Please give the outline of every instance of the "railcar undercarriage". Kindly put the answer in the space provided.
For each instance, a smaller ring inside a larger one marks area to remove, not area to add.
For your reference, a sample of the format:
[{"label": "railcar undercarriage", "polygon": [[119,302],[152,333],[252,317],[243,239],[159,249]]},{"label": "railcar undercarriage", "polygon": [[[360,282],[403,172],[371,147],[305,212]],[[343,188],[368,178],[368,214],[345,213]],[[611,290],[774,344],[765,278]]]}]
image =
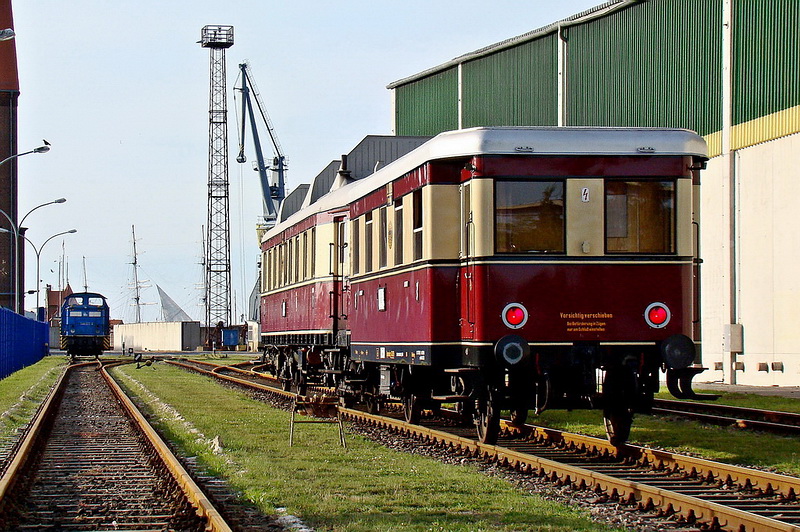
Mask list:
[{"label": "railcar undercarriage", "polygon": [[[508,364],[508,360],[497,360],[481,366],[468,366],[448,368],[351,360],[346,349],[315,346],[271,346],[264,350],[262,361],[273,374],[281,380],[283,388],[305,394],[309,383],[335,387],[343,405],[363,404],[369,413],[378,413],[386,402],[401,403],[406,422],[418,423],[424,410],[438,411],[444,405],[453,405],[465,425],[474,425],[479,442],[494,444],[500,432],[501,411],[508,411],[512,425],[524,425],[530,411],[538,414],[548,409],[602,409],[607,436],[611,443],[620,446],[628,440],[634,413],[648,413],[652,406],[654,394],[658,392],[661,358],[655,349],[623,352],[604,351],[597,346],[579,345],[565,351],[535,351]],[[691,378],[700,369],[686,368],[691,371],[667,370],[676,390],[691,390]]]}]

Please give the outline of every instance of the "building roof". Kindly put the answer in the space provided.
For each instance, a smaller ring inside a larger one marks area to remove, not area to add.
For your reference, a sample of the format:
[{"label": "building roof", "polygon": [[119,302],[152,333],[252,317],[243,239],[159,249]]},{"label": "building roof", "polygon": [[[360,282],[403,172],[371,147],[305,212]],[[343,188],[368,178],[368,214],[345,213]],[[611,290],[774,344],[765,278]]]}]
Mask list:
[{"label": "building roof", "polygon": [[392,89],[444,71],[457,65],[489,55],[539,38],[558,31],[562,28],[587,22],[607,15],[635,4],[647,0],[612,0],[562,20],[517,36],[457,57],[447,62],[391,83],[386,88]]}]

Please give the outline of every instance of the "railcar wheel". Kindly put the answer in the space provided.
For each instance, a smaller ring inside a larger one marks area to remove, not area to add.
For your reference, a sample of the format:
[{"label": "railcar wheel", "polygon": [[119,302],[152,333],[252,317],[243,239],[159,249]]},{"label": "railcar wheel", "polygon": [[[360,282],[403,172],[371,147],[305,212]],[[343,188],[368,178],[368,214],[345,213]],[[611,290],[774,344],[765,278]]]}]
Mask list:
[{"label": "railcar wheel", "polygon": [[353,408],[356,403],[356,402],[353,397],[349,396],[340,396],[339,399],[339,405],[340,407],[349,408]]},{"label": "railcar wheel", "polygon": [[422,407],[420,399],[416,394],[408,394],[403,397],[403,409],[405,421],[412,424],[419,424],[421,417]]},{"label": "railcar wheel", "polygon": [[633,371],[624,367],[607,369],[603,385],[604,406],[603,411],[605,428],[608,440],[614,446],[623,446],[629,438],[633,417],[633,409],[637,386],[636,377]]},{"label": "railcar wheel", "polygon": [[475,414],[475,401],[470,400],[467,400],[457,403],[455,409],[459,416],[459,423],[463,425],[468,426],[472,425],[474,420]]},{"label": "railcar wheel", "polygon": [[527,407],[519,407],[515,408],[512,408],[510,412],[510,421],[512,425],[520,427],[525,425],[528,415],[529,411]]},{"label": "railcar wheel", "polygon": [[279,363],[278,376],[281,382],[281,389],[287,392],[291,390],[292,382],[293,382],[291,365],[284,359]]},{"label": "railcar wheel", "polygon": [[604,421],[607,437],[610,443],[616,447],[624,446],[629,437],[632,424],[633,414],[630,409],[624,408],[619,409],[604,409]]},{"label": "railcar wheel", "polygon": [[307,381],[305,376],[299,368],[295,368],[293,374],[293,376],[291,384],[293,384],[298,395],[306,395],[307,389]]},{"label": "railcar wheel", "polygon": [[371,392],[366,392],[364,395],[364,405],[365,403],[367,413],[372,414],[378,414],[380,410],[380,401],[377,395],[376,395]]},{"label": "railcar wheel", "polygon": [[500,430],[500,420],[499,397],[497,392],[489,387],[476,401],[475,407],[476,411],[475,421],[478,438],[480,442],[493,445],[497,442]]}]

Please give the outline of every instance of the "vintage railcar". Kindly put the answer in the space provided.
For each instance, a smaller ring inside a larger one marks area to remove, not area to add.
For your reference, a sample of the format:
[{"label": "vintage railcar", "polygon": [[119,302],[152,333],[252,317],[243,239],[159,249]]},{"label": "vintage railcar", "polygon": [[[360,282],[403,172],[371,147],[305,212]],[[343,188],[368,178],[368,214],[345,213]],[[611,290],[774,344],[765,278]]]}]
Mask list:
[{"label": "vintage railcar", "polygon": [[474,421],[480,441],[496,441],[501,408],[510,410],[513,423],[523,423],[530,409],[539,412],[547,408],[603,408],[609,440],[619,445],[627,440],[634,411],[647,411],[659,386],[659,370],[666,369],[670,383],[690,381],[700,361],[699,300],[699,173],[708,157],[705,141],[693,132],[675,129],[566,128],[475,128],[443,133],[366,176],[353,176],[344,163],[328,192],[313,197],[314,183],[298,207],[281,213],[280,222],[262,237],[261,320],[264,356],[288,387],[316,380],[337,386],[344,401],[361,400],[374,411],[386,400],[402,400],[407,421],[416,422],[422,409],[455,402],[466,420]]},{"label": "vintage railcar", "polygon": [[103,351],[111,349],[109,317],[109,308],[105,297],[98,293],[82,292],[68,295],[62,304],[61,317],[61,348],[65,350],[72,360],[79,356],[90,356],[99,357]]}]

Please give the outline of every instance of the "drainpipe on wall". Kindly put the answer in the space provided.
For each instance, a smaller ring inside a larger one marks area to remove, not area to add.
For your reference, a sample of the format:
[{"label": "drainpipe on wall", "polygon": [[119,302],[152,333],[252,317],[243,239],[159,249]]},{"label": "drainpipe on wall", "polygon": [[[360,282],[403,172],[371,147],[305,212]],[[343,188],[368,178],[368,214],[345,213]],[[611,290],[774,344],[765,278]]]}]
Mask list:
[{"label": "drainpipe on wall", "polygon": [[463,63],[459,63],[457,67],[457,113],[458,129],[463,129]]},{"label": "drainpipe on wall", "polygon": [[737,170],[735,162],[736,154],[732,142],[733,114],[733,95],[732,91],[733,75],[733,0],[723,0],[722,5],[722,145],[723,171],[723,186],[727,188],[725,196],[727,204],[726,209],[728,216],[727,232],[728,236],[726,240],[728,260],[728,302],[729,320],[724,329],[723,356],[724,377],[728,384],[737,384],[737,372],[743,368],[736,356],[743,352],[743,325],[739,323],[737,245]]},{"label": "drainpipe on wall", "polygon": [[558,85],[557,98],[557,123],[558,127],[563,127],[567,124],[566,117],[566,94],[567,86],[566,65],[567,43],[563,31],[564,27],[564,23],[558,23],[557,34],[558,39],[557,46],[557,81]]}]

